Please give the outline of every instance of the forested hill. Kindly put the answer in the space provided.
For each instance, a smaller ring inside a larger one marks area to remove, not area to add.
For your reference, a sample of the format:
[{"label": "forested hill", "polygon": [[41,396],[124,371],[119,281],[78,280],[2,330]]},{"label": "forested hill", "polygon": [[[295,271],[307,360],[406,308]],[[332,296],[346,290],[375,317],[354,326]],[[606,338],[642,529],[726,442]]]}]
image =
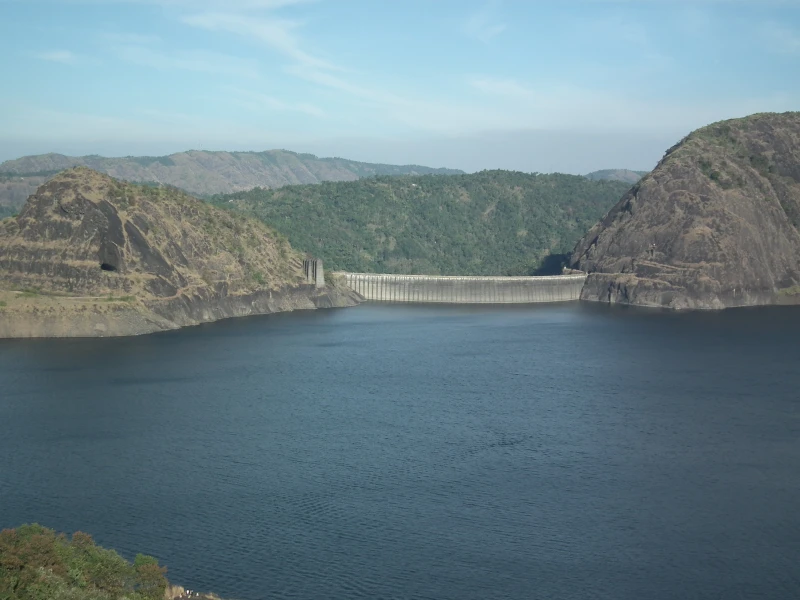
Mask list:
[{"label": "forested hill", "polygon": [[392,165],[367,163],[338,158],[319,158],[311,154],[302,154],[281,150],[272,150],[263,152],[234,152],[188,151],[160,157],[137,157],[109,158],[98,156],[73,157],[56,154],[29,156],[0,163],[0,206],[18,209],[37,188],[60,171],[77,166],[86,166],[96,171],[131,182],[168,184],[198,196],[235,192],[260,187],[274,188],[286,185],[316,183],[323,181],[349,181],[377,175],[457,174],[463,171],[451,169],[439,169],[415,165]]},{"label": "forested hill", "polygon": [[498,275],[529,274],[536,270],[548,255],[568,252],[585,232],[614,205],[629,188],[628,184],[616,181],[592,181],[580,176],[557,174],[529,174],[505,171],[485,171],[474,174],[446,176],[382,177],[310,186],[290,186],[274,190],[260,189],[212,198],[213,202],[253,214],[287,236],[293,246],[323,258],[326,268],[362,272]]}]

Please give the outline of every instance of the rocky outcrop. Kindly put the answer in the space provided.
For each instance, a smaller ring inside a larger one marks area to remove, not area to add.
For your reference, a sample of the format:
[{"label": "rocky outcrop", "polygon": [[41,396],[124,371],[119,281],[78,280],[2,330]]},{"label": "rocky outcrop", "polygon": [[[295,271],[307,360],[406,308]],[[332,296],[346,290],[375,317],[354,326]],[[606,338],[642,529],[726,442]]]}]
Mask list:
[{"label": "rocky outcrop", "polygon": [[62,173],[41,187],[29,200],[18,217],[0,221],[0,337],[75,337],[143,334],[227,318],[289,310],[354,305],[361,297],[343,286],[330,285],[319,288],[306,282],[302,255],[291,248],[286,240],[258,221],[213,207],[173,189],[147,187],[124,183],[80,166]]},{"label": "rocky outcrop", "polygon": [[186,589],[182,586],[168,585],[164,593],[164,600],[221,600],[218,596],[212,593],[201,593],[190,589]]},{"label": "rocky outcrop", "polygon": [[687,309],[719,309],[727,307],[800,302],[800,112],[779,114],[764,114],[717,123],[696,131],[668,151],[657,167],[630,190],[608,214],[577,243],[570,265],[589,274],[580,298],[585,300]]}]

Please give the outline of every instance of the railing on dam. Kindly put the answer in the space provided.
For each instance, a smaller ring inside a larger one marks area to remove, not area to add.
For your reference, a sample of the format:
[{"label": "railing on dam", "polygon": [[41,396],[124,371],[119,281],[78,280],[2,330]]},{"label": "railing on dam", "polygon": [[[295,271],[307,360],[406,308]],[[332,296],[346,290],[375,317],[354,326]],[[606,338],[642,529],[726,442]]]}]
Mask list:
[{"label": "railing on dam", "polygon": [[586,274],[573,274],[553,276],[507,277],[405,275],[358,273],[339,273],[350,287],[368,300],[394,302],[443,303],[526,303],[577,301],[586,278]]}]

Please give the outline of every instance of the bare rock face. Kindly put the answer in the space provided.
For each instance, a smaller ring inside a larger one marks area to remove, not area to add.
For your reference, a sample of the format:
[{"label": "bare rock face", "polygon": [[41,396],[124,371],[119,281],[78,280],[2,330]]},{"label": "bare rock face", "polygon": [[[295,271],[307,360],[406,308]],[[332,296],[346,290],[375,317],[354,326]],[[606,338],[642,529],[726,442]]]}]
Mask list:
[{"label": "bare rock face", "polygon": [[696,131],[668,151],[657,167],[630,190],[610,212],[577,245],[571,258],[572,267],[589,273],[581,298],[585,300],[687,309],[718,309],[737,306],[800,303],[800,112],[779,114],[763,114],[717,123]]},{"label": "bare rock face", "polygon": [[260,222],[220,210],[172,188],[145,187],[121,182],[81,166],[56,176],[31,196],[18,217],[0,221],[0,337],[101,336],[145,333],[231,317],[305,308],[356,304],[359,296],[346,289],[329,286],[318,289],[307,283],[302,266],[303,256],[291,248],[289,243]]}]

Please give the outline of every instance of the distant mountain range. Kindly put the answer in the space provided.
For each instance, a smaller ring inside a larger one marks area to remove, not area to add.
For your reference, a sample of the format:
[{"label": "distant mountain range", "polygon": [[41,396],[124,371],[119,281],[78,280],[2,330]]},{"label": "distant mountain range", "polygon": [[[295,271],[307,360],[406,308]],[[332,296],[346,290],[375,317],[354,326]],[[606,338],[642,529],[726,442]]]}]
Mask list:
[{"label": "distant mountain range", "polygon": [[189,151],[158,157],[135,157],[111,158],[96,156],[71,157],[59,154],[28,156],[0,163],[0,207],[8,207],[12,210],[18,209],[39,186],[59,172],[75,166],[84,166],[119,179],[139,183],[171,185],[200,197],[253,189],[257,187],[276,188],[288,185],[318,183],[325,181],[349,181],[379,175],[463,174],[461,170],[409,165],[401,166],[360,162],[339,158],[320,158],[311,154],[303,154],[282,150],[259,152]]},{"label": "distant mountain range", "polygon": [[[190,151],[155,157],[149,156],[112,158],[93,155],[76,157],[53,153],[29,156],[0,163],[0,218],[17,212],[38,187],[62,171],[77,166],[84,166],[119,179],[136,183],[173,186],[201,198],[207,198],[213,195],[247,191],[258,187],[272,189],[291,185],[351,181],[374,176],[429,175],[454,175],[465,174],[462,170],[414,165],[394,165],[362,162],[338,158],[321,158],[314,155],[281,150],[258,152]],[[608,169],[586,174],[586,178],[596,181],[607,180],[636,184],[645,173],[623,169]]]},{"label": "distant mountain range", "polygon": [[599,170],[585,175],[585,177],[591,180],[605,180],[620,181],[632,184],[637,183],[643,176],[647,174],[647,171],[634,171],[626,169],[607,169],[603,170]]}]

